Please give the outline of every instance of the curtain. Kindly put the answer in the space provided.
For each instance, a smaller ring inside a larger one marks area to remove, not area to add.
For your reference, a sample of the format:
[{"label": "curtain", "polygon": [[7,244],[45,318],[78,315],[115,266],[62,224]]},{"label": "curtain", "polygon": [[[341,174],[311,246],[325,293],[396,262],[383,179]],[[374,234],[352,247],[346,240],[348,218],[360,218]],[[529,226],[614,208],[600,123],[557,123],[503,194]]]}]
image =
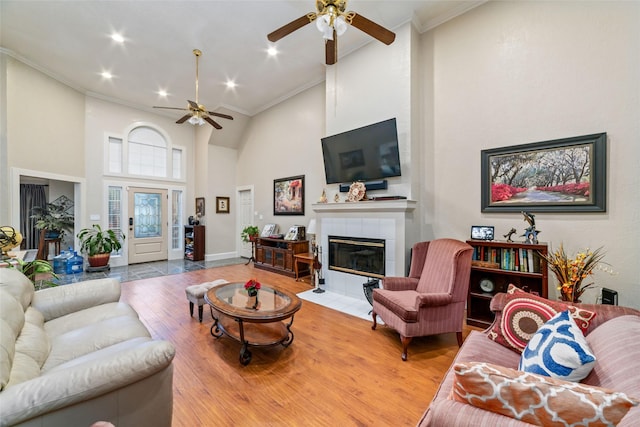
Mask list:
[{"label": "curtain", "polygon": [[46,198],[45,185],[31,184],[20,184],[20,231],[23,236],[23,242],[20,249],[37,249],[39,240],[39,231],[35,227],[35,220],[30,218],[32,208],[38,206],[45,206],[47,202]]}]

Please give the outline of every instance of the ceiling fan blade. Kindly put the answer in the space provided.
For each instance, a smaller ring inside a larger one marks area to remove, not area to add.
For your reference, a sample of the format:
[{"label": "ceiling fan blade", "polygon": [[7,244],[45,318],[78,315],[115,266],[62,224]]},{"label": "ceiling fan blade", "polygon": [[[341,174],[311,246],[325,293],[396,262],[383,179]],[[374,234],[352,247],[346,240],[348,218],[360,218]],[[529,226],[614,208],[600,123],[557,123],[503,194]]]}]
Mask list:
[{"label": "ceiling fan blade", "polygon": [[195,102],[190,100],[188,100],[188,102],[191,107],[192,108],[196,110],[200,110],[200,109],[199,105]]},{"label": "ceiling fan blade", "polygon": [[219,130],[222,129],[222,126],[220,125],[212,119],[210,117],[204,116],[203,119],[209,123],[215,128]]},{"label": "ceiling fan blade", "polygon": [[337,61],[337,35],[334,29],[333,40],[325,40],[325,47],[326,65],[334,65]]},{"label": "ceiling fan blade", "polygon": [[314,21],[317,17],[316,13],[311,12],[293,21],[292,21],[267,35],[268,40],[272,42],[276,42],[284,37],[308,24]]},{"label": "ceiling fan blade", "polygon": [[162,109],[179,110],[183,111],[187,111],[188,110],[184,108],[170,107],[153,106],[153,108]]},{"label": "ceiling fan blade", "polygon": [[233,118],[232,116],[220,113],[210,111],[205,112],[210,115],[214,116],[231,120],[233,120]]},{"label": "ceiling fan blade", "polygon": [[348,12],[345,17],[346,22],[389,46],[395,39],[395,33],[392,32],[370,20],[354,12]]},{"label": "ceiling fan blade", "polygon": [[190,114],[188,114],[184,116],[175,122],[178,124],[180,124],[185,122],[190,118],[193,116]]}]

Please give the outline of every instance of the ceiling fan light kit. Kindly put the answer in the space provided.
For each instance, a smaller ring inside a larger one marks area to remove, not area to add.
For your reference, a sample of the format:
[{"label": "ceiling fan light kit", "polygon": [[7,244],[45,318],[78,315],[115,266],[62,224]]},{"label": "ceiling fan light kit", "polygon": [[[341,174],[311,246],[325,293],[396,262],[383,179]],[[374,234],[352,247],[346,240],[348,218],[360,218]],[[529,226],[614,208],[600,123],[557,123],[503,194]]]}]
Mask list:
[{"label": "ceiling fan light kit", "polygon": [[283,26],[267,35],[268,41],[275,42],[295,31],[316,20],[316,27],[322,34],[325,41],[325,56],[327,65],[334,65],[337,61],[337,37],[345,33],[349,24],[382,42],[389,45],[395,40],[395,33],[352,11],[346,12],[347,0],[316,0],[316,12],[309,13]]},{"label": "ceiling fan light kit", "polygon": [[193,125],[197,125],[201,126],[206,122],[210,124],[217,129],[222,129],[222,126],[211,118],[210,116],[214,116],[223,118],[233,120],[232,116],[211,111],[207,111],[205,106],[199,103],[199,58],[203,53],[198,49],[194,49],[192,51],[196,58],[196,75],[195,86],[196,92],[195,101],[187,100],[187,108],[166,107],[156,106],[152,108],[188,111],[188,113],[176,121],[177,124],[181,124],[187,122]]}]

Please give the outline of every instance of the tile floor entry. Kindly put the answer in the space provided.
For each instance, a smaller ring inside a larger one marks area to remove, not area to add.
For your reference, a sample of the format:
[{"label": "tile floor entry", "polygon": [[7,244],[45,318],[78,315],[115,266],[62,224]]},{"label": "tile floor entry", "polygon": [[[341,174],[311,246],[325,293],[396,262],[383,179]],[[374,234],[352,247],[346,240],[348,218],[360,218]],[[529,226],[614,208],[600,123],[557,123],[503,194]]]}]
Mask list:
[{"label": "tile floor entry", "polygon": [[159,261],[146,263],[127,265],[129,266],[111,267],[109,270],[101,272],[84,272],[73,274],[58,274],[58,280],[59,284],[68,284],[87,280],[105,278],[115,278],[122,282],[144,279],[212,268],[246,263],[247,259],[238,257],[215,261],[192,261],[183,259]]}]

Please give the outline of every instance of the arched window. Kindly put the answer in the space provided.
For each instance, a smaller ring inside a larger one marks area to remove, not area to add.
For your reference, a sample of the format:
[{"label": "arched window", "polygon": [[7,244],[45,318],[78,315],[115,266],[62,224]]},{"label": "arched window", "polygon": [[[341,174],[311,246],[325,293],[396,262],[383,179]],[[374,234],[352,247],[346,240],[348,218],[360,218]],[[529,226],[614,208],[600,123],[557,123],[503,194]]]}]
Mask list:
[{"label": "arched window", "polygon": [[108,174],[134,176],[163,179],[184,180],[184,147],[173,145],[167,139],[163,133],[149,125],[140,125],[132,128],[124,138],[112,135],[108,136],[105,167]]},{"label": "arched window", "polygon": [[128,136],[129,151],[128,172],[133,175],[138,175],[158,177],[167,177],[167,142],[163,136],[156,130],[146,126],[141,126],[131,130]]}]

